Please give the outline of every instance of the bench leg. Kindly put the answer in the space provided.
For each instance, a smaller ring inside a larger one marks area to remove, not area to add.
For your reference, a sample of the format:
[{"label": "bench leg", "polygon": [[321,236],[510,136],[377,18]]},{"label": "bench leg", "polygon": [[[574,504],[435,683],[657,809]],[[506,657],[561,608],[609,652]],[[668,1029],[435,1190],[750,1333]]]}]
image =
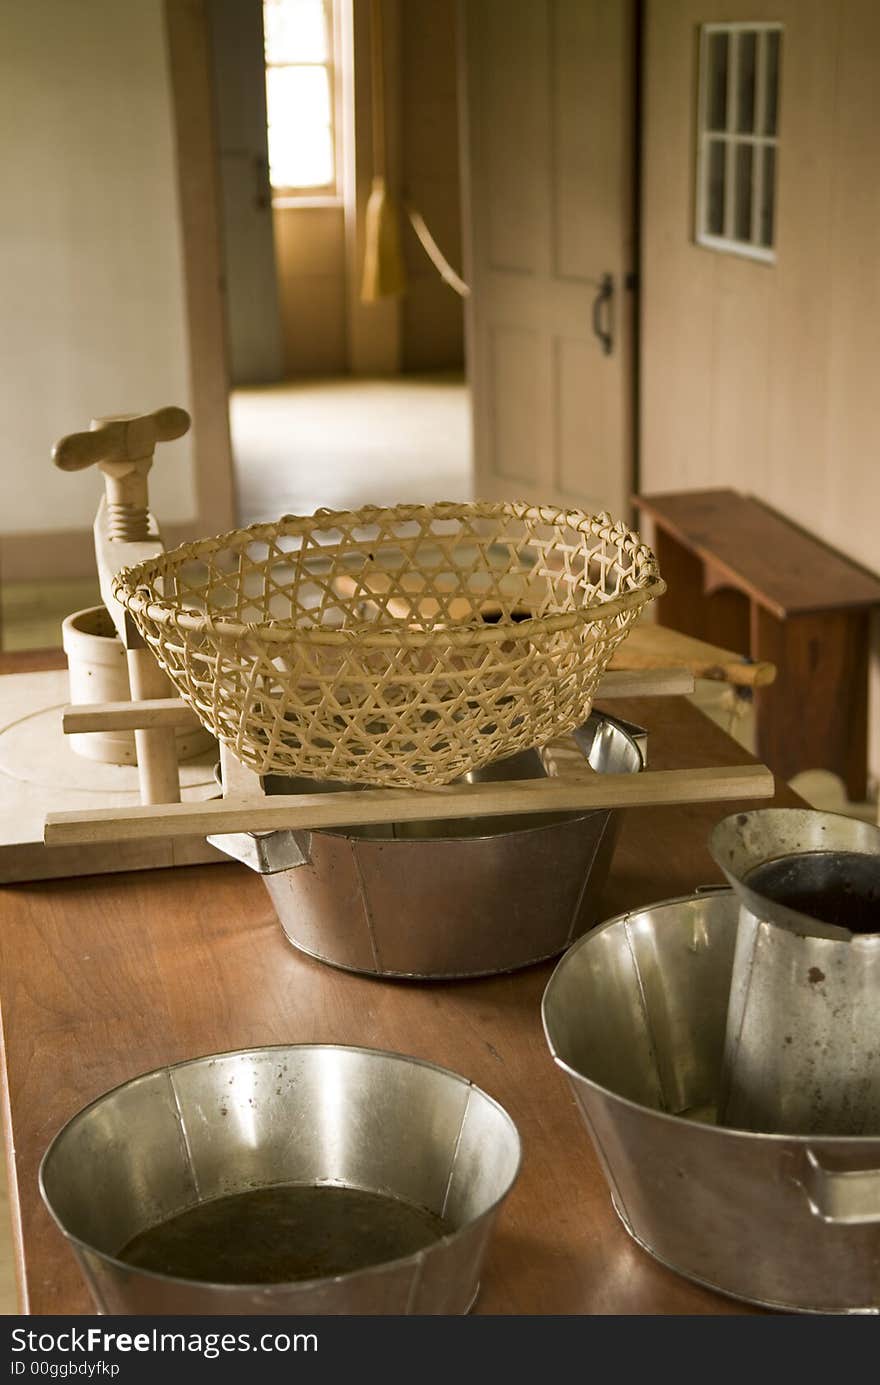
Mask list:
[{"label": "bench leg", "polygon": [[867,720],[869,617],[867,611],[849,610],[799,614],[781,621],[764,609],[753,604],[751,657],[773,661],[778,669],[776,683],[756,690],[757,747],[759,757],[780,777],[787,780],[802,770],[825,769],[843,779],[850,800],[860,802],[867,797]]}]

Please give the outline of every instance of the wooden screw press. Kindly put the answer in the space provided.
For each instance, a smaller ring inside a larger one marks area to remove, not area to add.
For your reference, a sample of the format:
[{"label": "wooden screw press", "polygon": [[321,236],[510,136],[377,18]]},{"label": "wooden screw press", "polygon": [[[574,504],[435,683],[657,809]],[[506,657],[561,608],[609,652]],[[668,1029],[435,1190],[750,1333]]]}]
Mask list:
[{"label": "wooden screw press", "polygon": [[[104,474],[105,490],[95,519],[94,538],[101,595],[126,651],[131,697],[136,704],[173,697],[175,691],[123,607],[112,596],[112,579],[120,569],[146,560],[163,551],[164,546],[149,506],[147,477],[152,465],[156,443],[181,437],[190,429],[190,415],[180,407],[167,407],[146,415],[123,415],[93,419],[90,431],[75,433],[62,438],[52,452],[53,461],[61,470],[74,471],[96,464]],[[175,803],[181,800],[174,727],[143,723],[134,730],[141,797],[143,804]]]}]

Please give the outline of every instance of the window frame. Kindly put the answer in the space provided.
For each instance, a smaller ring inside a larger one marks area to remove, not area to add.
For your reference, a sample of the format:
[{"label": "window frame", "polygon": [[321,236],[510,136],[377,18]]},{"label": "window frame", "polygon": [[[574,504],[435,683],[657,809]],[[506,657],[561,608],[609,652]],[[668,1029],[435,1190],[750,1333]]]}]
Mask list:
[{"label": "window frame", "polygon": [[264,57],[264,67],[267,74],[271,68],[302,67],[318,67],[327,70],[330,97],[330,129],[333,154],[333,179],[323,185],[291,186],[276,187],[269,182],[272,208],[338,207],[342,202],[341,104],[340,39],[338,7],[334,0],[322,0],[327,35],[328,57],[325,62],[302,62],[284,63],[270,62]]},{"label": "window frame", "polygon": [[[694,239],[698,246],[732,254],[767,264],[776,263],[777,196],[783,23],[779,21],[707,22],[699,26],[696,176],[695,184]],[[739,37],[743,33],[756,35],[755,70],[755,106],[752,132],[736,131],[736,114]],[[709,81],[709,42],[716,33],[729,36],[725,117],[723,131],[708,128]],[[751,241],[744,241],[731,234],[734,225],[735,197],[731,195],[736,179],[736,151],[741,144],[752,148],[751,189]],[[708,230],[708,200],[710,177],[709,149],[713,142],[724,143],[724,213],[725,231],[723,235]],[[774,135],[760,134],[766,102],[766,35],[774,32],[780,34],[776,90],[776,126]],[[774,149],[773,174],[773,244],[767,247],[756,242],[756,233],[765,203],[764,149]]]}]

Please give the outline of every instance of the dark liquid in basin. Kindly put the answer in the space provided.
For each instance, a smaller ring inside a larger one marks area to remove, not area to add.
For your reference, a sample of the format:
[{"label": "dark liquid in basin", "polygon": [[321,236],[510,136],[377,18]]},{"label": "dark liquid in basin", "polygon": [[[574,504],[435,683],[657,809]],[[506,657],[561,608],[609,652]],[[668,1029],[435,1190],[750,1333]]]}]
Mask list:
[{"label": "dark liquid in basin", "polygon": [[118,1258],[133,1266],[181,1278],[228,1284],[280,1283],[335,1276],[410,1255],[454,1230],[441,1218],[421,1208],[381,1194],[345,1188],[288,1185],[266,1188],[204,1202],[137,1235],[118,1254]]},{"label": "dark liquid in basin", "polygon": [[756,867],[745,877],[745,883],[760,895],[828,924],[848,929],[854,933],[880,933],[880,858],[857,853],[835,852],[794,855]]}]

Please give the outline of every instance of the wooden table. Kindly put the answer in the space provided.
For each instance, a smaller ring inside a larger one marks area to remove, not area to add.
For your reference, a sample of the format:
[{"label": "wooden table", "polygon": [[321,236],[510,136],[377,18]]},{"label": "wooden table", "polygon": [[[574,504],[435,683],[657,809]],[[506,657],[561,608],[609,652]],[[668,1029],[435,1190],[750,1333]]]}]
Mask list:
[{"label": "wooden table", "polygon": [[[502,1101],[518,1124],[524,1143],[523,1172],[500,1218],[476,1312],[499,1314],[730,1314],[750,1310],[678,1278],[640,1251],[621,1228],[564,1077],[553,1067],[541,1029],[540,1002],[550,965],[488,980],[442,984],[387,983],[335,971],[296,952],[285,940],[260,879],[242,866],[200,866],[12,886],[0,892],[0,1006],[4,1043],[4,1119],[23,1304],[33,1313],[86,1314],[94,1309],[73,1257],[42,1206],[37,1187],[38,1162],[52,1136],[85,1102],[140,1071],[213,1051],[285,1042],[339,1042],[386,1048],[425,1057],[464,1073]],[[637,810],[628,813],[602,909],[605,916],[719,879],[704,846],[711,824],[738,804]],[[614,704],[614,713],[651,727],[650,758],[655,767],[747,762],[744,751],[680,698]],[[777,803],[799,802],[784,788]]]},{"label": "wooden table", "polygon": [[784,780],[805,769],[827,769],[841,776],[854,802],[867,797],[867,741],[869,622],[872,607],[880,605],[880,581],[758,501],[729,489],[634,497],[641,511],[655,521],[654,549],[669,590],[658,602],[659,623],[777,665],[776,682],[755,690],[758,756]]}]

